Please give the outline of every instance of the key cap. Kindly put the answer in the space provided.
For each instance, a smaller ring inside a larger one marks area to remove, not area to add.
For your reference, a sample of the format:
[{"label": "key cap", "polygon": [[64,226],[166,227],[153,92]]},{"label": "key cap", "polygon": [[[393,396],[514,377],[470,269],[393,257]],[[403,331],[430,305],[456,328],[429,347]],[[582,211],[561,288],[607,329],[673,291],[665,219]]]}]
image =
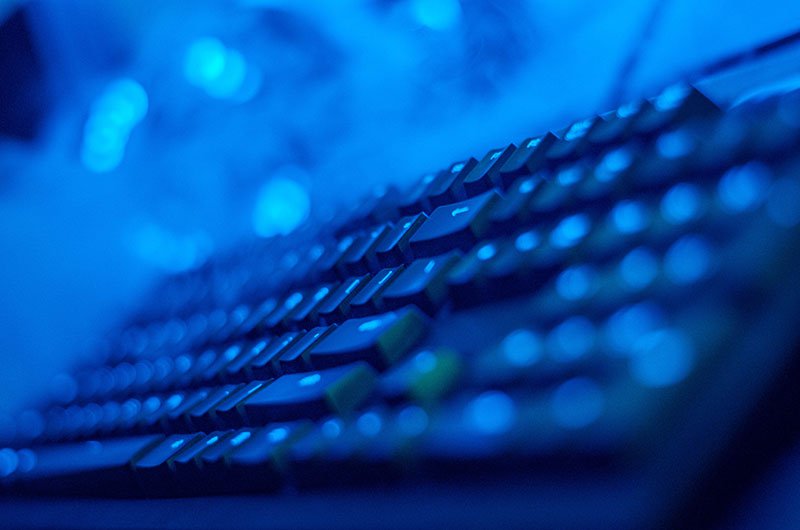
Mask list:
[{"label": "key cap", "polygon": [[168,464],[172,473],[173,479],[177,485],[177,491],[183,495],[192,495],[218,493],[222,493],[224,488],[220,481],[221,477],[214,476],[204,467],[203,462],[199,457],[204,452],[218,444],[222,444],[236,432],[232,430],[226,431],[215,431],[203,437],[195,443],[184,448],[169,460]]},{"label": "key cap", "polygon": [[420,340],[427,328],[427,318],[414,307],[409,307],[397,311],[371,317],[347,320],[330,334],[313,347],[310,353],[311,364],[318,369],[341,365],[360,360],[366,361],[377,368],[382,369],[391,365],[404,355]]},{"label": "key cap", "polygon": [[162,497],[175,495],[175,482],[173,468],[171,464],[174,458],[183,450],[195,444],[204,438],[205,434],[200,433],[196,434],[185,434],[171,435],[131,461],[132,468],[138,482],[145,494],[149,496]]},{"label": "key cap", "polygon": [[415,258],[434,256],[455,249],[467,250],[473,246],[484,233],[488,225],[489,216],[492,208],[500,198],[494,190],[480,196],[460,202],[437,208],[414,235],[411,239],[411,248]]},{"label": "key cap", "polygon": [[460,376],[463,366],[461,358],[455,351],[444,348],[433,350],[423,350],[410,357],[380,376],[378,387],[382,397],[391,403],[403,403],[409,400],[413,400],[426,404],[434,404],[453,388]]},{"label": "key cap", "polygon": [[218,428],[231,428],[241,426],[243,420],[237,407],[237,405],[250,396],[262,390],[271,382],[257,381],[252,381],[240,387],[216,405],[209,411],[208,416],[210,423]]},{"label": "key cap", "polygon": [[350,312],[350,303],[355,296],[366,286],[372,276],[368,274],[358,278],[350,278],[344,282],[336,289],[320,304],[317,315],[321,322],[325,324],[329,324],[337,322],[347,317]]},{"label": "key cap", "polygon": [[565,130],[561,138],[554,142],[546,154],[547,162],[551,167],[562,164],[569,161],[573,161],[584,155],[587,147],[586,136],[603,120],[598,117],[593,117],[586,119],[577,121]]},{"label": "key cap", "polygon": [[270,340],[261,340],[245,348],[245,353],[240,355],[226,367],[222,379],[226,382],[238,382],[246,378],[244,368],[249,364],[265,350],[270,342]]},{"label": "key cap", "polygon": [[466,198],[463,187],[463,180],[467,175],[477,164],[477,160],[472,157],[464,161],[452,164],[446,171],[444,176],[432,185],[427,194],[427,200],[431,208],[437,208],[443,205],[452,203]]},{"label": "key cap", "polygon": [[512,144],[502,149],[497,149],[489,151],[483,158],[465,177],[463,183],[465,194],[469,197],[473,197],[491,189],[501,184],[494,180],[495,175],[499,169],[511,156],[517,148],[514,144]]},{"label": "key cap", "polygon": [[229,396],[244,387],[243,383],[242,385],[226,385],[215,389],[209,392],[208,396],[191,409],[186,412],[184,416],[184,420],[194,431],[207,430],[212,430],[215,426],[210,416],[210,412],[219,404]]},{"label": "key cap", "polygon": [[531,218],[531,211],[527,207],[532,198],[544,181],[536,177],[522,177],[511,186],[508,192],[492,209],[490,217],[490,225],[486,232],[492,235],[505,235],[517,231],[520,226],[524,226]]},{"label": "key cap", "polygon": [[416,260],[382,293],[383,305],[388,308],[397,308],[407,305],[415,305],[429,314],[434,314],[444,302],[447,294],[447,288],[445,280],[447,272],[455,265],[459,258],[459,254],[453,252],[435,258]]},{"label": "key cap", "polygon": [[375,256],[375,249],[382,240],[391,231],[391,227],[387,224],[372,229],[358,237],[345,254],[342,259],[339,266],[339,273],[343,276],[364,274],[377,268],[377,259]]},{"label": "key cap", "polygon": [[263,425],[272,421],[287,421],[302,418],[318,418],[331,413],[346,414],[361,403],[368,395],[374,386],[375,372],[368,364],[361,362],[355,364],[319,371],[285,375],[277,379],[263,391],[254,395],[239,405],[250,425]]},{"label": "key cap", "polygon": [[401,202],[399,206],[400,215],[411,216],[424,212],[430,206],[427,200],[428,191],[446,176],[445,172],[431,173],[424,175],[418,183],[408,190],[406,196]]},{"label": "key cap", "polygon": [[312,323],[316,321],[316,317],[317,309],[330,293],[332,289],[337,286],[334,284],[325,284],[311,291],[313,293],[304,298],[284,321],[285,325],[289,327],[306,327],[307,323]]},{"label": "key cap", "polygon": [[280,374],[280,367],[279,360],[284,351],[297,339],[303,334],[301,332],[291,331],[284,334],[270,342],[264,350],[245,367],[245,372],[249,378],[264,380],[274,377]]},{"label": "key cap", "polygon": [[676,126],[680,123],[689,120],[712,116],[720,112],[717,106],[695,88],[685,85],[675,85],[667,88],[657,97],[652,100],[652,105],[642,107],[632,126],[635,135],[654,135],[667,128]]},{"label": "key cap", "polygon": [[411,261],[411,255],[409,242],[412,237],[427,219],[427,215],[422,213],[417,215],[402,218],[384,237],[376,246],[375,251],[375,255],[379,264],[384,267],[395,267]]},{"label": "key cap", "polygon": [[548,132],[543,136],[524,140],[520,146],[506,161],[499,169],[496,176],[501,186],[505,188],[512,184],[517,178],[523,175],[532,175],[543,169],[546,158],[546,152],[557,139],[553,134]]},{"label": "key cap", "polygon": [[304,421],[274,424],[254,432],[253,436],[239,447],[232,450],[228,456],[229,472],[229,480],[245,485],[251,485],[255,491],[275,491],[284,481],[284,475],[287,471],[287,454],[291,447],[297,439],[305,435],[313,426],[312,422]]},{"label": "key cap", "polygon": [[141,491],[130,468],[130,462],[163,439],[163,435],[150,435],[50,446],[32,449],[32,464],[29,469],[16,471],[11,477],[17,484],[19,491],[41,494],[64,495],[62,494],[114,497],[139,496]]},{"label": "key cap", "polygon": [[382,294],[389,285],[396,280],[405,267],[401,265],[397,267],[384,269],[378,272],[356,296],[352,300],[350,305],[351,311],[351,315],[356,317],[370,315],[380,311],[383,306],[381,299]]},{"label": "key cap", "polygon": [[281,356],[279,362],[281,373],[285,374],[306,371],[310,369],[309,358],[309,352],[315,345],[335,329],[337,325],[329,326],[320,326],[309,331],[287,348]]}]

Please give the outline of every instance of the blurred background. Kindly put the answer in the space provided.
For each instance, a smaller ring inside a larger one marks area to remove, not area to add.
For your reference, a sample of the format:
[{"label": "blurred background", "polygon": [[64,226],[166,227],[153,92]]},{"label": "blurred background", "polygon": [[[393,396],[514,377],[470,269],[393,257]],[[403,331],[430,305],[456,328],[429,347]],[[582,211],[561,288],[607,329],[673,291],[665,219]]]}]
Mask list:
[{"label": "blurred background", "polygon": [[158,278],[199,267],[212,255],[248,238],[278,235],[353,203],[371,188],[391,182],[408,186],[423,172],[440,169],[451,161],[554,128],[693,76],[707,63],[795,30],[800,20],[800,3],[777,0],[605,0],[280,0],[160,1],[84,0],[0,1],[0,367],[0,414],[18,409],[72,363],[102,331],[121,320]]}]

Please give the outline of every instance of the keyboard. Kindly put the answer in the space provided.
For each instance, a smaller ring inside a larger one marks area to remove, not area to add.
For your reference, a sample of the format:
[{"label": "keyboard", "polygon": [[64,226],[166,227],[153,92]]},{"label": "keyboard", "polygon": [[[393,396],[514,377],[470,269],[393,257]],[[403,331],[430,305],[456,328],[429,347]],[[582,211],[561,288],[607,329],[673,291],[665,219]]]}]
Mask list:
[{"label": "keyboard", "polygon": [[675,85],[656,96],[452,164],[418,179],[406,188],[385,186],[329,218],[312,220],[290,235],[245,242],[196,270],[166,278],[115,331],[108,333],[71,373],[57,376],[46,399],[22,413],[0,433],[0,488],[9,497],[174,498],[256,494],[254,504],[268,497],[295,514],[277,517],[285,526],[301,520],[305,495],[337,491],[344,506],[348,492],[396,491],[395,502],[359,497],[363,514],[412,506],[423,495],[415,525],[426,526],[424,502],[450,502],[449,509],[467,519],[477,510],[492,509],[518,526],[632,527],[707,524],[735,499],[736,485],[768,459],[768,451],[787,435],[797,402],[790,396],[797,370],[797,312],[800,296],[800,91],[722,109],[690,85]]}]

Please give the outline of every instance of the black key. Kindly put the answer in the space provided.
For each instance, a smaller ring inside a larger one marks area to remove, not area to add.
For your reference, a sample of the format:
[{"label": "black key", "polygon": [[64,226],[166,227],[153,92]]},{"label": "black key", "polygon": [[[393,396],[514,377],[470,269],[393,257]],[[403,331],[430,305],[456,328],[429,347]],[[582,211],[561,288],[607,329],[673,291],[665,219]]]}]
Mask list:
[{"label": "black key", "polygon": [[175,457],[183,451],[200,441],[204,438],[204,434],[179,434],[169,436],[161,442],[152,447],[137,458],[133,460],[131,464],[139,484],[146,495],[161,497],[175,495],[174,469],[171,464]]},{"label": "black key", "polygon": [[380,376],[378,389],[382,397],[391,403],[403,403],[412,400],[428,404],[436,403],[444,395],[453,388],[459,377],[463,368],[463,361],[457,352],[444,348],[434,350],[425,350],[418,352]]},{"label": "black key", "polygon": [[214,389],[207,396],[194,407],[186,412],[184,416],[184,420],[194,431],[205,430],[210,430],[214,428],[214,424],[210,417],[210,413],[213,409],[230,395],[244,387],[244,385],[225,385],[225,386]]},{"label": "black key", "polygon": [[544,181],[537,177],[522,177],[513,184],[505,196],[492,208],[488,233],[492,235],[504,235],[514,232],[521,226],[525,225],[532,217],[532,211],[527,207],[532,198]]},{"label": "black key", "polygon": [[20,491],[61,495],[67,493],[71,495],[98,495],[108,497],[125,497],[141,495],[141,491],[131,470],[130,462],[163,439],[162,435],[144,436],[48,446],[30,450],[32,465],[24,470],[17,470],[9,477],[18,486]]},{"label": "black key", "polygon": [[216,405],[209,411],[208,416],[210,424],[218,428],[229,428],[241,426],[243,419],[240,415],[237,405],[245,399],[254,394],[262,390],[270,382],[256,381],[252,381],[240,387]]},{"label": "black key", "polygon": [[598,117],[593,117],[583,120],[577,121],[565,130],[561,138],[554,142],[546,154],[548,164],[552,166],[577,159],[584,154],[587,143],[585,139],[587,134],[591,132],[598,124],[602,119]]},{"label": "black key", "polygon": [[400,214],[406,216],[412,216],[421,213],[430,207],[427,198],[429,190],[446,178],[447,174],[444,170],[437,173],[430,173],[423,176],[418,183],[408,190],[406,196],[399,205]]},{"label": "black key", "polygon": [[706,118],[720,112],[719,108],[703,94],[693,87],[685,85],[674,85],[665,89],[662,94],[653,99],[651,105],[644,106],[640,109],[633,125],[634,133],[638,135],[652,135],[669,128],[677,126],[683,122],[701,118]]},{"label": "black key", "polygon": [[498,247],[497,243],[493,241],[488,241],[477,246],[465,256],[448,272],[447,283],[451,300],[455,308],[462,308],[486,302],[484,279],[483,274],[487,261],[491,259],[496,255]]},{"label": "black key", "polygon": [[276,307],[264,320],[261,327],[267,332],[273,332],[280,327],[285,320],[292,315],[297,308],[308,298],[312,298],[316,292],[315,290],[299,290],[292,292],[280,301]]},{"label": "black key", "polygon": [[399,220],[382,239],[376,246],[375,251],[375,255],[379,264],[384,267],[394,267],[412,261],[409,243],[412,237],[419,228],[427,219],[427,215],[423,214],[419,214],[413,216],[405,217]]},{"label": "black key", "polygon": [[344,414],[349,412],[360,404],[369,394],[374,386],[375,372],[368,364],[361,362],[355,364],[319,371],[285,375],[279,378],[266,388],[239,405],[251,425],[262,425],[272,421],[285,421],[303,418],[319,418],[331,413]]},{"label": "black key", "polygon": [[484,233],[488,226],[489,216],[492,208],[499,198],[497,192],[491,191],[477,197],[437,208],[411,239],[411,248],[415,257],[425,257],[438,255],[448,251],[457,249],[466,250],[472,247]]},{"label": "black key", "polygon": [[346,235],[341,238],[333,245],[326,248],[323,254],[319,259],[315,272],[322,280],[334,280],[337,276],[337,270],[343,258],[355,240],[354,235]]},{"label": "black key", "polygon": [[284,351],[300,336],[302,332],[292,331],[284,334],[270,341],[263,351],[244,368],[246,374],[250,378],[265,380],[277,376],[280,372],[279,360]]},{"label": "black key", "polygon": [[294,328],[301,327],[306,327],[307,324],[314,323],[316,320],[317,309],[327,297],[335,286],[334,284],[325,284],[315,289],[303,299],[285,320],[286,326]]},{"label": "black key", "polygon": [[452,164],[446,171],[444,176],[433,183],[427,194],[428,203],[432,209],[461,200],[466,198],[463,187],[463,180],[467,175],[477,164],[477,159],[470,158],[465,161]]},{"label": "black key", "polygon": [[469,197],[473,197],[491,189],[500,184],[493,179],[499,169],[511,156],[517,148],[513,143],[505,148],[492,150],[488,152],[478,164],[474,167],[464,179],[463,184],[465,194]]},{"label": "black key", "polygon": [[350,219],[341,226],[336,232],[336,236],[340,237],[347,233],[370,225],[381,224],[394,219],[398,216],[397,203],[397,198],[401,196],[401,192],[393,185],[374,189],[365,199],[358,203],[354,212],[350,215]]},{"label": "black key", "polygon": [[384,291],[382,296],[383,304],[388,308],[398,308],[407,305],[415,305],[427,313],[432,314],[444,303],[447,294],[446,275],[459,259],[457,253],[451,253],[435,258],[416,260]]},{"label": "black key", "polygon": [[401,265],[398,267],[384,269],[378,272],[356,296],[352,300],[350,306],[352,316],[366,316],[380,311],[383,306],[381,298],[382,293],[397,279],[405,267]]},{"label": "black key", "polygon": [[261,303],[257,308],[251,311],[248,317],[244,320],[239,329],[239,334],[243,337],[253,338],[263,334],[263,332],[260,328],[261,324],[268,315],[274,310],[277,305],[278,301],[276,298],[270,298]]},{"label": "black key", "polygon": [[497,172],[498,183],[505,188],[509,186],[519,177],[523,175],[530,175],[534,174],[545,167],[546,153],[550,147],[557,139],[552,133],[548,133],[543,136],[524,140],[520,146],[506,161]]},{"label": "black key", "polygon": [[377,261],[375,254],[376,247],[391,230],[391,226],[387,224],[374,228],[358,237],[348,250],[343,257],[339,266],[339,271],[342,276],[365,274],[370,271],[378,268]]},{"label": "black key", "polygon": [[244,368],[249,364],[265,350],[271,340],[263,339],[247,347],[242,355],[240,355],[227,366],[222,377],[227,382],[236,382],[246,378]]},{"label": "black key", "polygon": [[250,439],[231,451],[228,456],[229,472],[229,480],[244,485],[251,485],[260,490],[274,491],[282,484],[287,465],[287,454],[291,447],[298,438],[304,436],[313,426],[312,422],[302,421],[300,422],[273,424],[268,427],[255,431]]},{"label": "black key", "polygon": [[279,361],[281,373],[294,373],[309,370],[311,367],[309,363],[309,353],[312,347],[333,331],[336,327],[335,323],[334,325],[317,327],[309,331],[304,335],[289,346],[280,357]]},{"label": "black key", "polygon": [[178,486],[178,491],[182,494],[197,494],[222,493],[219,476],[213,476],[205,470],[199,456],[204,452],[217,445],[223,443],[235,433],[235,431],[216,431],[205,436],[195,443],[183,449],[170,459],[168,463],[174,479]]},{"label": "black key", "polygon": [[311,364],[316,368],[324,368],[341,365],[360,360],[366,361],[379,369],[389,366],[406,354],[423,336],[427,328],[427,318],[414,307],[409,307],[397,311],[371,317],[347,320],[315,346],[310,353]]},{"label": "black key", "polygon": [[350,309],[350,302],[370,280],[371,276],[368,274],[358,278],[351,278],[345,281],[326,298],[319,306],[317,315],[321,322],[328,324],[334,323],[348,316]]},{"label": "black key", "polygon": [[168,432],[179,432],[192,429],[186,421],[186,413],[203,401],[209,396],[211,390],[207,389],[199,389],[186,395],[178,406],[171,410],[161,418],[161,424]]}]

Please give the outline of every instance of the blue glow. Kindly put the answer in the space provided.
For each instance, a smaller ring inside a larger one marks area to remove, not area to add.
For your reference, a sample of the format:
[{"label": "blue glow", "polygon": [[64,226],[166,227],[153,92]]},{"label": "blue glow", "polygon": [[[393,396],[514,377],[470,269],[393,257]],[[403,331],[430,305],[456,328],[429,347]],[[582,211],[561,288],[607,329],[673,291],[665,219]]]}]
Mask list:
[{"label": "blue glow", "polygon": [[568,217],[562,220],[551,233],[550,240],[554,247],[565,248],[574,246],[580,242],[588,233],[591,225],[588,216],[582,213],[578,213]]},{"label": "blue glow", "polygon": [[[194,41],[188,48],[184,63],[184,74],[189,83],[203,89],[211,96],[217,98],[231,98],[241,95],[249,76],[248,65],[239,51],[226,47],[222,42],[214,38],[204,38]],[[249,78],[254,79],[252,74]]]},{"label": "blue glow", "polygon": [[9,448],[0,449],[0,478],[8,476],[16,470],[18,465],[19,460],[16,452]]},{"label": "blue glow", "polygon": [[267,436],[269,441],[274,444],[278,443],[285,440],[288,437],[289,431],[286,427],[278,427],[273,429],[269,432]]},{"label": "blue glow", "polygon": [[523,194],[527,194],[533,192],[535,185],[535,181],[532,179],[525,179],[519,186],[519,192]]},{"label": "blue glow", "polygon": [[632,377],[640,383],[649,387],[665,387],[673,385],[685,379],[689,374],[694,366],[696,353],[693,346],[686,335],[679,330],[667,329],[653,332],[641,337],[636,343],[629,367]]},{"label": "blue glow", "polygon": [[287,309],[291,309],[295,307],[302,301],[303,297],[302,293],[298,292],[294,292],[285,300],[284,305]]},{"label": "blue glow", "polygon": [[623,105],[618,108],[616,112],[617,117],[622,118],[627,118],[637,113],[640,107],[640,103],[638,101],[634,101]]},{"label": "blue glow", "polygon": [[505,393],[498,391],[488,391],[474,398],[466,407],[466,420],[477,430],[485,434],[494,435],[505,433],[512,427],[516,417],[516,407],[514,401]]},{"label": "blue glow", "polygon": [[629,252],[620,262],[620,274],[624,281],[631,287],[635,289],[642,289],[649,285],[657,276],[659,268],[659,262],[655,255],[648,249],[644,247],[638,247]]},{"label": "blue glow", "polygon": [[383,422],[380,416],[374,412],[366,412],[359,417],[356,423],[357,429],[365,436],[370,437],[374,437],[381,431]]},{"label": "blue glow", "polygon": [[615,312],[607,321],[605,327],[605,336],[612,351],[624,354],[630,354],[634,343],[642,337],[665,326],[666,320],[663,310],[652,302],[642,302],[637,304],[624,307]]},{"label": "blue glow", "polygon": [[733,168],[727,171],[721,178],[718,185],[718,193],[719,199],[723,206],[730,211],[736,213],[749,210],[757,206],[766,196],[771,180],[771,174],[767,167],[760,163],[752,162],[742,166]]},{"label": "blue glow", "polygon": [[661,156],[668,159],[675,159],[688,155],[694,146],[694,140],[686,131],[680,130],[665,133],[659,136],[656,142],[656,148]]},{"label": "blue glow", "polygon": [[421,408],[415,405],[411,405],[403,408],[398,414],[396,419],[399,430],[404,434],[408,436],[417,436],[423,433],[428,426],[429,420],[427,413]]},{"label": "blue glow", "polygon": [[580,121],[573,124],[566,133],[564,137],[565,140],[570,141],[580,137],[584,136],[587,131],[592,124],[592,119],[586,119],[581,121]]},{"label": "blue glow", "polygon": [[455,217],[461,214],[466,213],[468,212],[470,208],[465,206],[463,207],[458,207],[452,210],[451,213],[451,217]]},{"label": "blue glow", "polygon": [[415,355],[413,359],[414,368],[421,373],[428,373],[435,369],[437,365],[437,357],[429,350],[423,350]]},{"label": "blue glow", "polygon": [[325,421],[321,426],[321,431],[323,435],[328,438],[335,438],[339,436],[342,431],[342,421],[336,418]]},{"label": "blue glow", "polygon": [[771,189],[767,205],[767,212],[771,220],[777,224],[788,228],[796,226],[800,223],[800,208],[796,205],[800,204],[800,183],[794,180],[788,178],[784,178],[775,182]]},{"label": "blue glow", "polygon": [[131,130],[146,116],[149,104],[147,93],[141,85],[134,80],[125,78],[110,83],[103,93],[93,105],[85,126],[81,154],[81,160],[85,167],[94,172],[107,172],[116,168],[122,161]]},{"label": "blue glow", "polygon": [[537,232],[533,231],[527,231],[518,235],[515,240],[515,246],[518,251],[523,252],[528,252],[536,248],[540,242],[540,238]]},{"label": "blue glow", "polygon": [[682,224],[694,219],[700,214],[701,202],[700,190],[696,185],[687,183],[679,183],[672,187],[664,196],[661,202],[661,211],[664,219],[673,224]]},{"label": "blue glow", "polygon": [[654,105],[658,110],[663,111],[670,110],[678,107],[690,93],[690,90],[688,86],[684,84],[677,84],[666,88],[654,101]]},{"label": "blue glow", "polygon": [[206,440],[205,444],[208,446],[210,446],[216,443],[220,439],[219,436],[215,435],[210,438]]},{"label": "blue glow", "polygon": [[561,186],[567,187],[572,186],[582,180],[583,172],[577,165],[573,165],[559,171],[556,180]]},{"label": "blue glow", "polygon": [[305,387],[314,385],[320,382],[321,376],[318,372],[301,378],[298,382],[299,385]]},{"label": "blue glow", "polygon": [[664,259],[665,272],[669,279],[678,284],[687,284],[695,282],[701,279],[709,273],[712,265],[712,251],[710,246],[703,237],[692,235],[687,235],[675,242],[668,250]]},{"label": "blue glow", "polygon": [[288,234],[300,225],[308,217],[310,209],[310,200],[307,192],[298,182],[292,179],[281,177],[276,177],[263,186],[258,194],[252,218],[255,232],[262,237],[267,237],[279,234]]},{"label": "blue glow", "polygon": [[377,318],[364,322],[359,325],[357,329],[362,332],[376,330],[382,323],[382,319]]},{"label": "blue glow", "polygon": [[173,449],[176,449],[184,444],[185,440],[183,439],[179,439],[174,441],[173,441],[171,445],[169,446]]},{"label": "blue glow", "polygon": [[239,446],[251,437],[253,434],[249,431],[243,431],[232,438],[230,442],[232,446]]},{"label": "blue glow", "polygon": [[500,347],[503,355],[508,362],[512,365],[521,367],[533,365],[543,357],[543,346],[541,337],[535,332],[525,329],[518,329],[508,334],[503,340]]},{"label": "blue glow", "polygon": [[461,6],[459,0],[411,0],[411,8],[414,18],[422,25],[435,30],[446,30],[455,27],[459,22],[461,15]]},{"label": "blue glow", "polygon": [[331,290],[327,287],[322,287],[316,292],[314,296],[314,300],[318,301],[324,298],[330,291]]},{"label": "blue glow", "polygon": [[594,345],[595,341],[595,328],[591,321],[584,317],[580,316],[569,317],[550,332],[548,336],[548,344],[550,353],[553,358],[557,360],[566,362],[575,360],[587,355]]},{"label": "blue glow", "polygon": [[627,234],[639,232],[647,226],[649,219],[648,213],[645,207],[641,202],[632,200],[625,200],[616,204],[611,213],[612,220],[619,231]]},{"label": "blue glow", "polygon": [[477,253],[477,258],[482,261],[486,261],[490,259],[496,255],[496,248],[494,244],[488,243],[480,247]]},{"label": "blue glow", "polygon": [[603,158],[599,164],[594,177],[599,181],[604,182],[610,181],[617,177],[620,173],[630,167],[633,158],[630,149],[626,147],[622,147],[608,152]]},{"label": "blue glow", "polygon": [[183,396],[180,394],[173,394],[165,402],[167,407],[171,410],[177,408],[181,404],[183,400]]},{"label": "blue glow", "polygon": [[556,280],[556,289],[559,295],[568,300],[577,300],[585,297],[591,293],[594,289],[596,277],[596,272],[592,267],[585,265],[579,265],[570,267],[560,273]]},{"label": "blue glow", "polygon": [[585,427],[595,422],[601,415],[605,406],[605,399],[602,389],[593,380],[582,377],[567,380],[555,389],[551,401],[551,412],[556,423],[567,429],[577,429]]}]

